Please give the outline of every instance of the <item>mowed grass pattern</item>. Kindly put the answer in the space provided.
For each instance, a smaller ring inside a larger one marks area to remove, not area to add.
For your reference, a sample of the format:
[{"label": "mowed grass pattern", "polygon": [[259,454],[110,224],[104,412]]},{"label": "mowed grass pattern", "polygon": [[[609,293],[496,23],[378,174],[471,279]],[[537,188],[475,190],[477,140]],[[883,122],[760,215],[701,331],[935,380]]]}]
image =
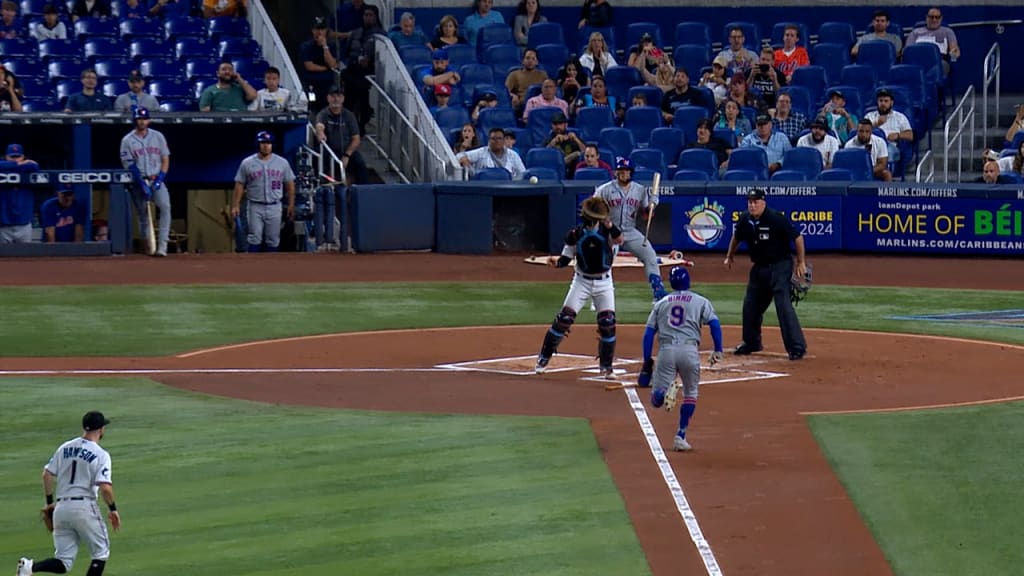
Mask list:
[{"label": "mowed grass pattern", "polygon": [[[116,491],[125,527],[113,537],[109,574],[181,575],[260,574],[536,574],[540,575],[649,574],[644,555],[586,420],[578,419],[400,414],[286,407],[210,397],[171,389],[141,379],[50,380],[0,378],[0,406],[16,422],[0,440],[4,463],[0,471],[0,505],[10,520],[0,525],[0,557],[14,562],[21,554],[39,558],[52,555],[51,542],[36,515],[41,500],[40,469],[59,443],[76,435],[84,411],[101,407],[113,421],[103,443],[113,455]],[[72,574],[85,572],[87,553],[83,552]]]}]

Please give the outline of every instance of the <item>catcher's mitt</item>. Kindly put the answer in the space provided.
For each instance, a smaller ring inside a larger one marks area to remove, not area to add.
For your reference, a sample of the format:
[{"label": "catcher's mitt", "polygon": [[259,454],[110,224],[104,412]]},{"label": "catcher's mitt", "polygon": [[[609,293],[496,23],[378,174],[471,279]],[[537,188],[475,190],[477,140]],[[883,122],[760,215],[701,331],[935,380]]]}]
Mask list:
[{"label": "catcher's mitt", "polygon": [[55,508],[55,504],[49,504],[40,510],[41,519],[46,526],[47,530],[52,533],[54,529],[53,520],[53,516]]},{"label": "catcher's mitt", "polygon": [[610,207],[605,199],[598,197],[589,197],[582,202],[580,212],[582,217],[594,222],[601,222],[607,219],[610,213]]},{"label": "catcher's mitt", "polygon": [[813,283],[812,272],[812,267],[809,263],[802,279],[794,274],[791,283],[791,301],[794,306],[797,306],[799,302],[805,299]]}]

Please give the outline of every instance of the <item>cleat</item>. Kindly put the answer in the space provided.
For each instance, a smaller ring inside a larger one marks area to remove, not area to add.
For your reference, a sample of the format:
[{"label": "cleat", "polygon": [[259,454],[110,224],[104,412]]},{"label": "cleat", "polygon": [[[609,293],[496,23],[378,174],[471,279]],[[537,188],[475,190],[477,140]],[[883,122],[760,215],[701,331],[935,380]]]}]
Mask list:
[{"label": "cleat", "polygon": [[601,377],[607,380],[616,380],[617,378],[616,374],[611,366],[600,367],[599,373]]},{"label": "cleat", "polygon": [[546,372],[547,368],[550,358],[539,355],[535,367],[535,373],[540,374]]},{"label": "cleat", "polygon": [[167,242],[161,241],[158,245],[155,256],[160,257],[167,257]]},{"label": "cleat", "polygon": [[738,345],[733,351],[734,355],[749,355],[755,352],[763,351],[763,346],[751,346],[744,342]]},{"label": "cleat", "polygon": [[26,558],[21,558],[18,563],[16,576],[31,576],[33,572],[33,560]]},{"label": "cleat", "polygon": [[679,380],[674,380],[664,393],[663,407],[667,411],[671,411],[674,407],[677,401],[677,397],[680,385]]},{"label": "cleat", "polygon": [[690,451],[693,449],[691,444],[683,437],[676,435],[674,438],[672,447],[673,451],[684,452]]},{"label": "cleat", "polygon": [[788,359],[792,361],[797,361],[803,359],[805,352],[801,351],[796,351],[788,353]]}]

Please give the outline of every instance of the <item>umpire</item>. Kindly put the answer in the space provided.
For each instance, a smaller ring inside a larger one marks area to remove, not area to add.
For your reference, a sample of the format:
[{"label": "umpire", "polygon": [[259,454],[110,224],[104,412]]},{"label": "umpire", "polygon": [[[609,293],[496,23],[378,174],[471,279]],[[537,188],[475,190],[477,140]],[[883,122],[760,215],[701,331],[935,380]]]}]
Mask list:
[{"label": "umpire", "polygon": [[804,240],[790,220],[780,212],[767,207],[764,189],[754,188],[747,194],[747,211],[740,215],[724,261],[727,268],[731,267],[739,242],[746,242],[752,262],[742,313],[742,327],[743,342],[735,348],[734,355],[746,355],[762,350],[761,330],[764,314],[770,303],[774,301],[783,340],[790,360],[801,360],[806,352],[806,342],[798,319],[791,302],[791,284],[794,273],[793,253],[795,248],[797,277],[803,277],[806,267]]}]

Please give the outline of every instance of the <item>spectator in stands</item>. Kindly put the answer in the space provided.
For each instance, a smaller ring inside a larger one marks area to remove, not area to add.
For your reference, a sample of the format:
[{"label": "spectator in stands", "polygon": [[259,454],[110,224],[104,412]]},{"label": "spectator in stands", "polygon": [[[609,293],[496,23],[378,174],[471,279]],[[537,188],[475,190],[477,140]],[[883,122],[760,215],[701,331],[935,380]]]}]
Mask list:
[{"label": "spectator in stands", "polygon": [[628,60],[628,65],[650,73],[657,72],[659,63],[666,54],[663,50],[655,45],[653,38],[649,33],[644,33],[641,37],[638,46],[630,52]]},{"label": "spectator in stands", "polygon": [[375,36],[386,34],[380,24],[379,9],[372,5],[367,5],[363,11],[363,26],[350,34],[348,41],[348,51],[347,66],[341,74],[345,87],[347,107],[354,112],[359,123],[361,133],[365,133],[365,128],[373,114],[369,101],[370,84],[367,78],[375,73]]},{"label": "spectator in stands", "polygon": [[332,39],[339,39],[346,43],[352,32],[362,26],[363,20],[363,13],[368,6],[363,0],[349,0],[340,4],[337,10],[336,15],[337,30],[330,33],[329,36]]},{"label": "spectator in stands", "polygon": [[452,144],[452,149],[456,154],[462,152],[474,149],[480,147],[480,144],[476,129],[472,123],[466,123],[463,126],[457,138]]},{"label": "spectator in stands", "polygon": [[676,70],[673,81],[674,88],[663,95],[661,106],[663,119],[667,125],[671,125],[673,121],[675,108],[685,105],[691,105],[704,107],[708,104],[705,100],[704,93],[696,89],[690,88],[688,73],[683,67]]},{"label": "spectator in stands", "polygon": [[687,143],[684,149],[708,149],[715,153],[717,164],[720,171],[724,171],[727,165],[727,160],[732,150],[727,142],[713,134],[715,123],[713,119],[707,118],[703,118],[698,121],[697,126],[697,137],[696,141]]},{"label": "spectator in stands", "polygon": [[774,66],[785,76],[786,84],[791,81],[793,72],[796,68],[809,65],[810,61],[806,48],[796,45],[800,39],[799,34],[799,27],[794,25],[789,25],[784,28],[783,43],[782,47],[774,51],[773,58]]},{"label": "spectator in stands", "polygon": [[647,85],[660,88],[662,91],[667,93],[675,88],[675,79],[676,70],[671,57],[663,51],[658,59],[657,68],[653,74],[646,69],[641,67],[640,70],[642,76]]},{"label": "spectator in stands", "polygon": [[910,142],[914,140],[913,129],[908,118],[902,113],[893,109],[894,100],[890,91],[886,89],[880,89],[877,95],[877,110],[866,113],[865,118],[871,121],[874,128],[880,128],[886,135],[889,160],[897,163],[900,159],[899,145],[901,141]]},{"label": "spectator in stands", "polygon": [[857,130],[858,121],[858,117],[846,109],[846,104],[845,97],[840,90],[831,90],[829,95],[830,99],[823,107],[820,112],[827,124],[829,129],[833,131],[840,142],[844,142],[848,140],[850,135]]},{"label": "spectator in stands", "polygon": [[715,128],[720,129],[728,129],[735,133],[738,141],[740,141],[753,131],[749,119],[742,115],[740,109],[740,104],[734,100],[730,99],[726,99],[720,108],[716,118]]},{"label": "spectator in stands", "polygon": [[563,154],[565,169],[564,176],[570,179],[574,176],[577,164],[586,145],[576,133],[568,131],[568,118],[562,113],[557,113],[552,117],[551,126],[551,132],[542,145],[546,147],[557,149]]},{"label": "spectator in stands", "polygon": [[135,110],[140,106],[151,110],[155,110],[159,109],[159,103],[156,97],[144,91],[145,83],[145,79],[138,70],[133,70],[129,73],[128,80],[129,91],[117,96],[113,106],[114,111],[124,113],[128,113],[134,115]]},{"label": "spectator in stands", "polygon": [[553,79],[547,78],[541,83],[541,93],[527,100],[524,110],[523,116],[524,122],[528,120],[530,112],[534,109],[542,107],[555,107],[559,108],[565,117],[569,114],[568,103],[557,95],[557,85]]},{"label": "spectator in stands", "polygon": [[921,41],[936,44],[943,59],[942,64],[944,74],[948,75],[950,68],[950,60],[954,61],[960,57],[960,51],[955,32],[950,28],[942,25],[942,13],[938,7],[931,7],[927,13],[925,26],[913,29],[907,38],[906,45],[911,45]]},{"label": "spectator in stands", "polygon": [[48,243],[59,242],[82,242],[84,238],[84,224],[89,217],[86,204],[76,200],[74,188],[69,183],[60,186],[56,195],[43,203],[40,209],[40,222],[43,228],[43,241]]},{"label": "spectator in stands", "polygon": [[583,55],[580,58],[580,64],[590,72],[592,76],[603,76],[605,71],[611,67],[617,65],[615,58],[608,49],[603,35],[599,32],[594,31],[589,37],[588,43]]},{"label": "spectator in stands", "polygon": [[256,98],[249,104],[249,110],[256,111],[283,111],[291,109],[295,107],[289,90],[280,87],[280,72],[278,68],[271,66],[265,71],[264,78],[264,83],[265,87],[257,91]]},{"label": "spectator in stands", "polygon": [[590,85],[590,79],[577,59],[570,58],[559,71],[557,81],[557,85],[562,91],[563,99],[571,105],[573,105],[581,88]]},{"label": "spectator in stands", "polygon": [[78,19],[83,17],[96,18],[110,17],[112,15],[111,0],[74,0],[70,13],[73,22],[77,22]]},{"label": "spectator in stands", "polygon": [[583,152],[582,159],[575,167],[575,172],[582,168],[600,168],[605,170],[608,174],[609,179],[614,178],[614,171],[611,165],[600,158],[600,152],[598,146],[594,144],[586,144]]},{"label": "spectator in stands", "polygon": [[420,45],[430,47],[429,41],[424,33],[416,28],[415,17],[411,12],[404,12],[400,18],[400,29],[396,31],[392,31],[387,34],[389,38],[397,49],[403,46]]},{"label": "spectator in stands", "polygon": [[636,107],[643,107],[648,105],[646,96],[642,93],[636,93],[632,98],[630,105],[631,108]]},{"label": "spectator in stands", "polygon": [[450,86],[456,85],[462,80],[457,71],[449,67],[448,55],[446,49],[438,49],[433,51],[432,56],[432,66],[430,70],[423,74],[422,81],[425,86],[433,87],[442,84],[446,84]]},{"label": "spectator in stands", "polygon": [[517,146],[517,136],[515,130],[511,128],[507,128],[503,129],[505,145],[506,149],[514,149],[517,153],[520,152]]},{"label": "spectator in stands", "polygon": [[460,152],[456,156],[462,166],[469,168],[474,173],[487,168],[503,168],[509,172],[512,180],[521,180],[526,169],[519,154],[514,150],[506,148],[504,130],[501,128],[495,127],[490,130],[488,137],[488,145],[464,152]]},{"label": "spectator in stands", "polygon": [[16,76],[1,65],[0,67],[0,112],[19,112],[23,111],[22,102],[23,91]]},{"label": "spectator in stands", "polygon": [[1019,178],[1024,174],[1024,140],[1019,145],[1017,151],[1013,156],[1000,157],[997,161],[1002,174],[1013,174]]},{"label": "spectator in stands", "polygon": [[148,8],[138,0],[125,0],[125,2],[121,5],[119,18],[122,20],[142,18],[146,17],[148,12]]},{"label": "spectator in stands", "polygon": [[845,143],[844,148],[853,149],[857,148],[867,150],[872,164],[873,175],[876,180],[885,181],[892,181],[892,176],[888,168],[888,149],[885,140],[873,134],[873,123],[864,117],[858,122],[856,134]]},{"label": "spectator in stands", "polygon": [[839,140],[835,137],[827,132],[827,124],[824,118],[818,117],[811,122],[810,128],[810,132],[800,137],[797,142],[797,147],[807,147],[816,149],[820,154],[822,158],[822,165],[823,169],[830,169],[832,166],[832,159],[841,146]]},{"label": "spectator in stands", "polygon": [[783,72],[774,67],[774,51],[769,47],[764,47],[761,52],[759,64],[752,69],[747,77],[747,89],[755,88],[760,92],[760,96],[769,110],[775,108],[777,94],[780,87],[786,84],[786,78]]},{"label": "spectator in stands", "polygon": [[518,116],[522,116],[525,105],[525,96],[530,86],[534,84],[539,84],[549,77],[545,71],[538,68],[538,59],[536,50],[528,48],[523,52],[522,67],[509,73],[505,81],[505,85],[510,95],[512,106]]},{"label": "spectator in stands", "polygon": [[83,87],[80,93],[70,95],[65,105],[65,112],[100,112],[112,110],[112,104],[109,98],[96,90],[98,79],[96,72],[91,68],[86,68],[81,72],[80,79]]},{"label": "spectator in stands", "polygon": [[434,37],[430,43],[431,47],[435,50],[442,49],[455,44],[468,44],[467,40],[460,34],[458,22],[454,16],[450,15],[444,15],[441,19]]},{"label": "spectator in stands", "polygon": [[[26,185],[12,185],[0,186],[0,244],[7,243],[27,243],[32,241],[32,224],[34,205],[34,198],[32,190]],[[23,172],[37,172],[39,168],[36,162],[25,157],[23,147],[19,144],[12,143],[7,146],[4,161],[0,161],[0,172],[12,171]]]},{"label": "spectator in stands", "polygon": [[11,0],[4,0],[0,6],[0,39],[10,39],[22,36],[24,33],[24,24],[22,20],[18,15],[18,7],[17,3]]},{"label": "spectator in stands", "polygon": [[436,84],[432,90],[434,98],[435,105],[430,108],[431,114],[435,116],[438,111],[449,107],[452,90],[451,86],[447,84]]},{"label": "spectator in stands", "polygon": [[497,107],[499,103],[497,95],[493,90],[485,90],[481,92],[479,100],[473,104],[471,115],[471,119],[474,124],[478,122],[480,111],[485,108],[492,108]]},{"label": "spectator in stands", "polygon": [[192,0],[151,0],[148,15],[152,17],[159,17],[163,19],[178,17],[186,17],[192,15]]},{"label": "spectator in stands", "polygon": [[975,181],[979,183],[994,184],[1017,184],[1017,179],[1008,174],[1002,174],[998,161],[986,160],[983,166],[983,175]]},{"label": "spectator in stands", "polygon": [[716,108],[722,105],[722,104],[728,96],[728,81],[726,77],[726,73],[729,59],[719,54],[713,61],[711,67],[711,71],[704,73],[698,85],[704,87],[711,89],[714,95]]},{"label": "spectator in stands", "polygon": [[93,241],[109,241],[109,232],[108,221],[101,219],[95,219],[92,221],[93,233]]},{"label": "spectator in stands", "polygon": [[753,93],[749,87],[745,76],[737,74],[730,79],[728,97],[743,106],[747,106],[755,109],[759,113],[765,113],[769,110],[763,99]]},{"label": "spectator in stands", "polygon": [[505,24],[504,19],[500,12],[492,9],[493,0],[474,0],[471,13],[465,20],[463,24],[463,29],[468,41],[470,45],[476,47],[479,30],[485,26],[491,24]]},{"label": "spectator in stands", "polygon": [[59,13],[56,7],[52,4],[46,4],[43,9],[43,21],[36,24],[31,31],[31,35],[39,41],[49,39],[67,39],[67,30],[65,24],[59,20]]},{"label": "spectator in stands", "polygon": [[791,95],[784,93],[777,97],[775,114],[773,121],[775,129],[783,133],[789,138],[791,142],[795,142],[806,125],[807,120],[804,114],[792,111],[792,104]]},{"label": "spectator in stands", "polygon": [[611,5],[605,0],[585,0],[581,10],[580,20],[578,24],[578,28],[582,28],[586,26],[597,28],[609,27],[613,25],[613,10]]},{"label": "spectator in stands", "polygon": [[361,142],[359,127],[354,113],[344,107],[345,93],[344,87],[336,85],[328,90],[328,105],[317,114],[314,123],[317,136],[320,142],[325,142],[340,160],[345,168],[347,184],[368,184],[368,171],[367,166],[358,149]]},{"label": "spectator in stands", "polygon": [[783,167],[783,158],[785,153],[792,148],[789,138],[780,132],[774,131],[772,119],[768,114],[759,114],[756,119],[756,131],[746,136],[740,143],[740,148],[760,148],[767,153],[769,174],[773,174]]},{"label": "spectator in stands", "polygon": [[1024,105],[1018,104],[1015,107],[1016,114],[1014,119],[1007,131],[1005,138],[1005,142],[1004,147],[1012,147],[1012,144],[1018,132],[1024,129]]},{"label": "spectator in stands", "polygon": [[227,16],[232,17],[247,17],[248,0],[203,0],[202,5],[203,18],[210,18]]},{"label": "spectator in stands", "polygon": [[217,83],[204,89],[200,96],[199,109],[203,112],[230,112],[248,110],[248,103],[256,99],[256,91],[251,84],[238,74],[231,62],[223,62],[218,66],[217,77]]},{"label": "spectator in stands", "polygon": [[322,18],[315,18],[312,28],[312,37],[301,45],[300,51],[304,72],[304,82],[312,89],[314,96],[311,110],[314,114],[327,105],[327,90],[338,82],[339,60],[332,46],[328,41],[328,29],[326,20]]},{"label": "spectator in stands", "polygon": [[873,15],[872,26],[872,32],[867,33],[859,38],[851,50],[851,53],[854,58],[858,55],[859,49],[862,44],[869,41],[883,40],[892,43],[896,51],[897,59],[901,55],[903,44],[901,37],[896,34],[888,33],[888,27],[890,23],[890,19],[887,11],[883,10],[876,10]]},{"label": "spectator in stands", "polygon": [[529,28],[533,25],[540,22],[548,22],[547,18],[541,12],[541,8],[539,0],[520,0],[516,12],[513,24],[513,32],[515,41],[518,46],[523,47],[527,47],[528,32]]},{"label": "spectator in stands", "polygon": [[729,35],[729,47],[722,50],[719,55],[725,57],[728,63],[726,67],[732,75],[740,74],[742,78],[746,78],[750,71],[758,61],[758,55],[747,49],[744,45],[745,39],[745,35],[741,27],[735,27],[730,30]]},{"label": "spectator in stands", "polygon": [[576,114],[581,108],[588,107],[606,107],[611,108],[618,123],[621,124],[625,114],[625,107],[624,103],[617,102],[616,98],[608,94],[606,83],[603,77],[599,76],[594,76],[591,82],[591,92],[582,98],[577,98],[576,105]]}]

